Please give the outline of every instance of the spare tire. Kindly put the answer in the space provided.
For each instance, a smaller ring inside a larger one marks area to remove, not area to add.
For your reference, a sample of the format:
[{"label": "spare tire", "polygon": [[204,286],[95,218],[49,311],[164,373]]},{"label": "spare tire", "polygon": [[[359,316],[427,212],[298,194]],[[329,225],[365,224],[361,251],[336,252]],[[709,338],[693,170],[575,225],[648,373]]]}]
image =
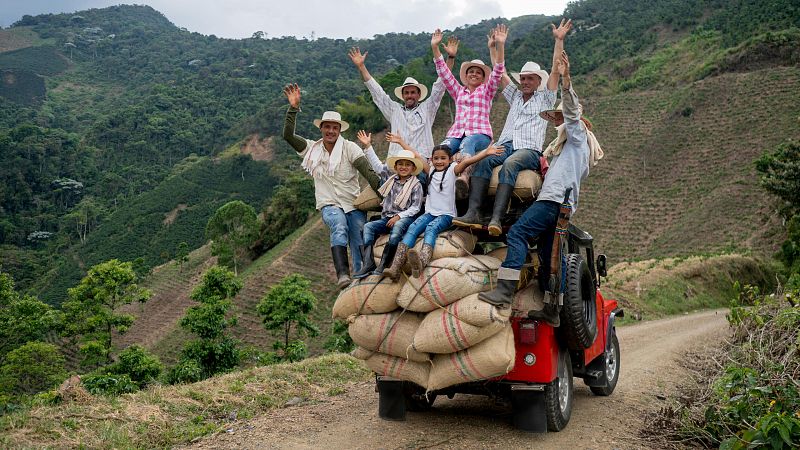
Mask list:
[{"label": "spare tire", "polygon": [[590,346],[594,342],[597,332],[596,290],[587,264],[581,254],[567,254],[566,283],[566,290],[564,294],[564,304],[560,314],[560,328],[568,348],[573,351],[582,351]]}]

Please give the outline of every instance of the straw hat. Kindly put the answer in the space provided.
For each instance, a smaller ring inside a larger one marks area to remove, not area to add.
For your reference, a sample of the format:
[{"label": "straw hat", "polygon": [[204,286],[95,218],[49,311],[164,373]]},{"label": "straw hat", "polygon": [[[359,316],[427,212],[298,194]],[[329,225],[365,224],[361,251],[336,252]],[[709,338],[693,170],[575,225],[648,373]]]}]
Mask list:
[{"label": "straw hat", "polygon": [[388,157],[386,161],[386,165],[390,171],[395,172],[395,163],[399,160],[406,160],[411,162],[415,165],[415,169],[413,173],[414,176],[418,175],[423,169],[423,163],[421,159],[416,157],[413,152],[403,149],[393,156]]},{"label": "straw hat", "polygon": [[[563,100],[557,108],[550,110],[546,110],[539,113],[540,117],[550,122],[557,123],[563,123]],[[581,119],[584,123],[589,131],[592,131],[593,126],[590,120],[585,117],[581,113]],[[580,109],[582,113],[582,105]]]},{"label": "straw hat", "polygon": [[420,91],[420,96],[417,102],[421,102],[428,94],[428,90],[426,86],[420,83],[415,79],[411,77],[407,77],[404,82],[401,86],[395,88],[394,92],[395,96],[401,100],[403,100],[402,92],[403,88],[409,86],[413,86],[417,87]]},{"label": "straw hat", "polygon": [[321,119],[315,119],[313,122],[315,126],[319,128],[323,122],[334,122],[340,124],[341,127],[340,132],[343,132],[349,128],[349,124],[341,119],[340,113],[333,111],[325,111]]},{"label": "straw hat", "polygon": [[459,75],[462,85],[466,85],[466,74],[468,69],[472,67],[480,67],[484,72],[484,82],[489,78],[491,71],[490,67],[484,64],[482,60],[478,59],[466,62],[463,62],[461,66]]},{"label": "straw hat", "polygon": [[549,78],[549,74],[544,70],[536,63],[531,61],[527,61],[523,66],[520,72],[511,72],[511,76],[519,85],[520,81],[520,75],[525,75],[534,74],[540,77],[541,81],[537,90],[541,91],[545,89]]}]

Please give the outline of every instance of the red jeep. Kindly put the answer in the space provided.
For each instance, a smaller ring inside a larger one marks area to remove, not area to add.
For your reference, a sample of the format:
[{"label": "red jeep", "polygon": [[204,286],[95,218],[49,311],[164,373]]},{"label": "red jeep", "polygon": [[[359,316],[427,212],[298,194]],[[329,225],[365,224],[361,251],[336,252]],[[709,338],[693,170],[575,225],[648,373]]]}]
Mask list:
[{"label": "red jeep", "polygon": [[599,276],[606,276],[606,255],[600,255],[595,259],[591,235],[571,224],[569,228],[566,279],[566,290],[558,328],[526,318],[514,317],[511,321],[515,337],[516,361],[512,371],[501,377],[456,385],[441,390],[425,393],[424,389],[411,382],[378,376],[376,389],[379,394],[379,416],[388,420],[404,420],[406,410],[420,411],[429,409],[438,395],[447,395],[450,399],[457,393],[485,395],[509,399],[513,409],[513,423],[517,428],[532,432],[561,431],[570,419],[573,402],[573,377],[581,377],[595,395],[608,396],[613,392],[619,378],[620,350],[615,331],[615,318],[624,316],[616,300],[605,300],[599,289]]}]

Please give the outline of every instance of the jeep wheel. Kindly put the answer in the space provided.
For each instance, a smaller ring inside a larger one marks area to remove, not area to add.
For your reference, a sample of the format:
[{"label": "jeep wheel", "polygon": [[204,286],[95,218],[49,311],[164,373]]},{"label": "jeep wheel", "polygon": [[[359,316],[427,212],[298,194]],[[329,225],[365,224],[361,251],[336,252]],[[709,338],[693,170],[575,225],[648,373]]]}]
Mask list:
[{"label": "jeep wheel", "polygon": [[605,372],[604,375],[606,382],[605,386],[600,386],[590,387],[590,389],[595,395],[604,396],[609,396],[614,390],[618,381],[620,370],[620,349],[618,340],[616,333],[612,333],[612,339],[610,348],[603,355],[604,361],[603,368]]},{"label": "jeep wheel", "polygon": [[560,314],[561,330],[569,349],[575,351],[582,351],[591,346],[595,339],[597,332],[596,303],[596,293],[594,284],[587,264],[580,254],[567,254],[566,289],[564,296],[564,304]]},{"label": "jeep wheel", "polygon": [[557,378],[550,383],[545,388],[545,406],[547,421],[547,427],[549,431],[560,431],[565,428],[570,419],[573,402],[573,376],[571,360],[569,353],[566,348],[560,348],[558,357]]}]

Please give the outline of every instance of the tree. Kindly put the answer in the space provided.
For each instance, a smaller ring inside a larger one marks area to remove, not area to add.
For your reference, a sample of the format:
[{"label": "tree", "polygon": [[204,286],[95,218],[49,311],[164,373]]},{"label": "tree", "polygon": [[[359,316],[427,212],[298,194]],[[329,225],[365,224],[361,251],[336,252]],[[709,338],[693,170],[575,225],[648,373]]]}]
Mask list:
[{"label": "tree", "polygon": [[188,244],[184,241],[183,241],[178,244],[176,251],[175,262],[179,267],[182,272],[184,264],[189,261],[189,248]]},{"label": "tree", "polygon": [[301,340],[290,343],[290,336],[294,325],[296,336],[310,335],[315,337],[318,333],[318,328],[309,320],[308,315],[313,309],[317,300],[309,289],[311,282],[300,274],[293,274],[286,277],[279,283],[271,288],[257,306],[257,312],[262,316],[264,325],[267,330],[283,337],[283,342],[275,342],[276,350],[283,350],[284,358],[290,360],[303,359],[305,352],[297,352],[298,344],[305,348]]},{"label": "tree", "polygon": [[65,379],[67,375],[65,368],[65,358],[54,345],[35,341],[26,344],[10,352],[0,370],[0,386],[14,394],[33,394],[53,387]]},{"label": "tree", "polygon": [[0,272],[0,365],[4,362],[7,354],[13,350],[28,342],[43,339],[48,333],[56,328],[60,322],[60,315],[48,305],[30,296],[18,294],[14,289],[14,283],[10,275]]},{"label": "tree", "polygon": [[756,169],[762,174],[761,181],[762,186],[769,192],[781,198],[785,203],[785,208],[790,216],[800,212],[800,142],[794,141],[788,141],[778,146],[773,152],[763,154],[756,162]]},{"label": "tree", "polygon": [[240,357],[237,347],[237,342],[224,333],[227,328],[236,324],[236,317],[226,318],[226,315],[233,306],[231,299],[236,296],[242,287],[242,281],[226,268],[216,266],[211,268],[204,274],[202,282],[191,294],[191,299],[201,304],[188,308],[186,315],[178,322],[182,328],[195,334],[200,338],[187,343],[183,351],[183,360],[194,360],[202,369],[206,377],[235,367],[238,363]]},{"label": "tree", "polygon": [[276,188],[271,199],[263,211],[263,221],[260,232],[261,250],[266,251],[278,244],[287,236],[303,224],[315,209],[315,200],[313,182],[310,177],[292,175],[282,184]]},{"label": "tree", "polygon": [[151,296],[150,292],[136,284],[137,276],[130,263],[113,259],[92,267],[78,285],[68,290],[68,299],[62,306],[65,316],[65,335],[72,337],[79,337],[81,342],[80,351],[84,356],[84,364],[90,365],[111,362],[113,332],[124,333],[134,321],[134,316],[117,312],[119,307],[137,301],[144,302]]},{"label": "tree", "polygon": [[256,238],[258,233],[258,222],[255,209],[241,201],[232,201],[219,208],[209,220],[206,229],[206,237],[212,240],[212,254],[220,258],[220,263],[228,266],[233,265],[234,274],[238,275],[238,267],[246,255],[250,246]]}]

